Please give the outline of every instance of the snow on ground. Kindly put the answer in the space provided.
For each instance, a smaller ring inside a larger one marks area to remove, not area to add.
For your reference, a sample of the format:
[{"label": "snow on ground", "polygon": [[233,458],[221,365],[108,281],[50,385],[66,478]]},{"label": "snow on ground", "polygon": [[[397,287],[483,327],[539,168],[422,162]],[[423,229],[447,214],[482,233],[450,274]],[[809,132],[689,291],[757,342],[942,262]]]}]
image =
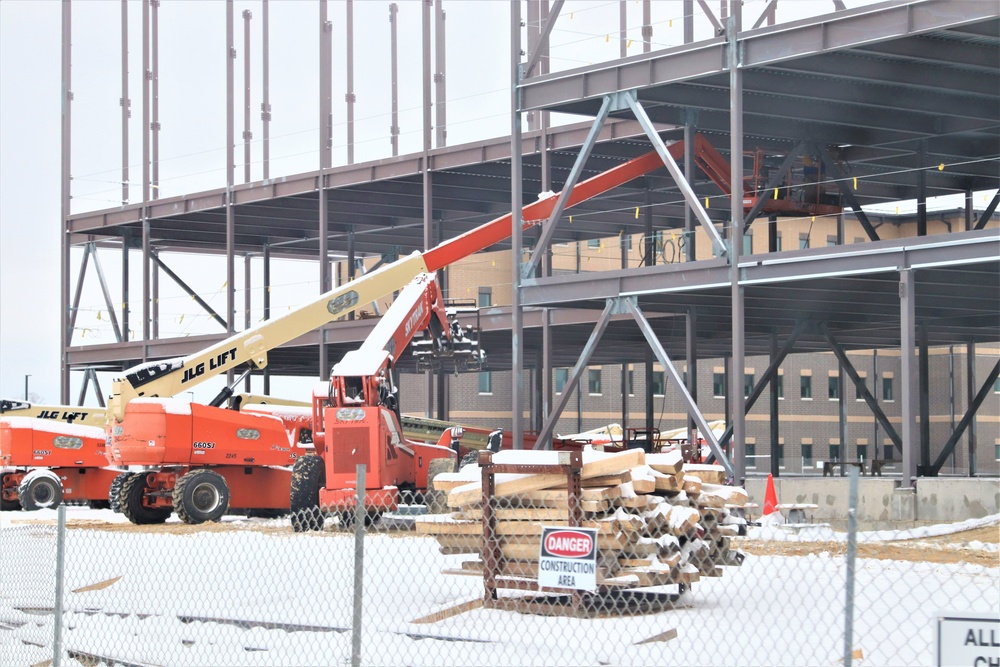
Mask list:
[{"label": "snow on ground", "polygon": [[[406,534],[371,534],[364,543],[362,664],[459,665],[640,665],[659,664],[836,665],[843,655],[845,563],[843,557],[823,553],[804,556],[748,556],[741,568],[726,568],[723,577],[700,579],[673,610],[643,615],[585,619],[531,615],[476,608],[435,623],[417,624],[413,620],[482,596],[481,578],[442,574],[472,556],[440,554],[435,540]],[[354,536],[341,531],[294,535],[287,522],[231,517],[229,530],[170,534],[115,528],[112,532],[79,528],[66,532],[66,649],[153,665],[333,665],[350,663],[354,568]],[[864,654],[856,665],[931,665],[936,614],[942,611],[996,612],[1000,605],[1000,567],[859,559],[857,569],[853,646]],[[55,533],[52,525],[20,524],[23,519],[54,519],[55,511],[0,514],[0,664],[33,664],[51,658]],[[906,531],[876,531],[865,540],[918,539],[994,523],[1000,516]],[[123,521],[108,511],[68,508],[69,521]],[[803,530],[797,539],[842,540],[844,536],[824,528],[812,536]],[[670,641],[636,644],[673,628],[678,635]],[[769,529],[759,528],[756,537],[765,540]]]}]

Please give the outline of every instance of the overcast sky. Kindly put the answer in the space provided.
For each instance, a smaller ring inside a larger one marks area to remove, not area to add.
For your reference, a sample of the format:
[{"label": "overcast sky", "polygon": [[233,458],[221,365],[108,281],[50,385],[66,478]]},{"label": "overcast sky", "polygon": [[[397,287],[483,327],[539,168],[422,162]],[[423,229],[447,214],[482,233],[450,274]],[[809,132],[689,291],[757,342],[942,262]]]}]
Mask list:
[{"label": "overcast sky", "polygon": [[[29,390],[42,402],[59,403],[59,326],[61,3],[54,0],[0,0],[0,397],[24,398],[25,375],[30,375]],[[160,194],[164,198],[225,185],[225,1],[191,1],[162,0],[159,13],[160,73]],[[72,212],[113,208],[121,204],[121,3],[117,0],[73,2]],[[509,4],[504,0],[444,0],[447,17],[448,144],[452,145],[509,133]],[[271,177],[318,168],[318,3],[313,0],[273,0],[270,4]],[[389,1],[355,1],[356,162],[390,156]],[[552,36],[554,71],[619,57],[617,0],[568,1]],[[421,106],[420,1],[400,0],[399,7],[400,153],[419,151]],[[261,179],[261,132],[260,1],[235,2],[236,44],[237,138],[242,132],[243,9],[252,11],[252,180]],[[142,101],[141,2],[129,0],[130,204],[141,200]],[[188,298],[167,280],[161,280],[161,336],[184,335],[219,331]],[[92,263],[85,284],[72,344],[112,343],[113,333]],[[335,165],[346,162],[344,39],[345,3],[330,0],[328,14],[334,25]],[[164,257],[220,313],[225,307],[225,264],[221,261]],[[293,307],[319,292],[315,265],[287,262],[273,275],[275,312]],[[656,0],[653,4],[654,49],[682,42],[681,0]],[[780,22],[831,10],[830,0],[786,0],[778,4]],[[118,252],[102,251],[99,256],[116,309],[120,311],[121,271]],[[141,265],[137,254],[131,264],[131,327],[141,333]],[[628,1],[629,55],[641,53],[641,2]],[[766,1],[745,2],[744,14],[755,20]],[[82,252],[75,250],[71,278],[74,288]],[[69,398],[75,403],[82,377],[75,373]],[[699,18],[695,38],[708,37],[709,25]],[[251,287],[259,287],[260,271],[256,267]],[[849,8],[870,3],[866,0],[847,1]],[[109,377],[101,379],[105,395],[110,389]],[[238,137],[237,162],[242,161],[242,143]]]}]

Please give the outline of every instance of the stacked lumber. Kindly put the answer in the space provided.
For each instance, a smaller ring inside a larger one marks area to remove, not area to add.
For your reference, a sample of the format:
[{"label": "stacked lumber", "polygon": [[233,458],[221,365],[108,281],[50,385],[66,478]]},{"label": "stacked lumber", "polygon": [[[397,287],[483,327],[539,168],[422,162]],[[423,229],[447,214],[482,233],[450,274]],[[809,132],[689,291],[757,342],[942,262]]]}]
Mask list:
[{"label": "stacked lumber", "polygon": [[[644,587],[691,583],[703,576],[721,576],[723,566],[741,564],[743,556],[731,548],[730,538],[738,533],[742,519],[730,515],[729,506],[742,506],[748,501],[745,489],[724,485],[725,471],[721,466],[685,464],[679,451],[647,455],[641,448],[609,453],[585,448],[582,453],[581,490],[582,527],[597,529],[598,587]],[[496,543],[502,557],[497,575],[536,579],[543,526],[567,526],[569,517],[567,479],[563,473],[525,474],[501,473],[495,475],[494,511]],[[482,470],[474,463],[457,472],[440,474],[433,481],[434,488],[447,494],[448,514],[421,516],[416,521],[417,532],[435,537],[442,553],[478,555],[448,573],[482,575]],[[557,465],[559,452],[527,451],[501,451],[492,457],[495,464]]]}]

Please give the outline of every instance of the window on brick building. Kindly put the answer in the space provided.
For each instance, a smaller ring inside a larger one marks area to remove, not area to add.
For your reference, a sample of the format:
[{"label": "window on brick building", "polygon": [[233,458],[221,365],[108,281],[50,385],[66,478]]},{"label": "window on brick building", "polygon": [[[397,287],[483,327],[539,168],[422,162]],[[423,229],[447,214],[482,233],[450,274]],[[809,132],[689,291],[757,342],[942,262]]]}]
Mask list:
[{"label": "window on brick building", "polygon": [[479,387],[479,394],[492,394],[492,373],[489,371],[482,371],[478,373]]},{"label": "window on brick building", "polygon": [[492,292],[490,286],[480,286],[478,294],[478,307],[488,307],[492,305]]},{"label": "window on brick building", "polygon": [[601,369],[588,369],[588,393],[597,395],[601,394]]},{"label": "window on brick building", "polygon": [[840,380],[839,376],[830,376],[828,379],[828,398],[832,400],[839,399],[840,395]]},{"label": "window on brick building", "polygon": [[839,461],[841,458],[841,446],[838,444],[829,444],[829,457],[831,461]]},{"label": "window on brick building", "polygon": [[754,373],[746,373],[744,379],[744,396],[748,397],[753,390],[754,384]]},{"label": "window on brick building", "polygon": [[800,398],[805,399],[812,399],[812,377],[807,375],[802,375],[800,378]]},{"label": "window on brick building", "polygon": [[867,445],[856,445],[857,456],[859,460],[868,460],[867,449],[868,449]]},{"label": "window on brick building", "polygon": [[803,466],[811,466],[813,463],[813,448],[812,444],[802,444],[801,449],[803,462]]},{"label": "window on brick building", "polygon": [[784,396],[783,385],[784,387],[783,379],[783,375],[777,375],[777,393],[779,400],[783,400]]},{"label": "window on brick building", "polygon": [[860,377],[858,382],[855,385],[855,390],[856,400],[860,401],[864,400],[862,387],[863,389],[866,384],[866,378]]},{"label": "window on brick building", "polygon": [[713,396],[719,398],[724,397],[726,393],[725,388],[725,377],[724,373],[713,373]]},{"label": "window on brick building", "polygon": [[652,375],[652,390],[654,395],[661,396],[665,394],[665,377],[663,371],[654,371]]},{"label": "window on brick building", "polygon": [[554,371],[554,390],[556,393],[560,393],[564,390],[568,380],[568,368],[556,368]]},{"label": "window on brick building", "polygon": [[893,378],[889,377],[882,377],[882,394],[883,400],[888,401],[894,401],[893,382]]},{"label": "window on brick building", "polygon": [[894,458],[895,450],[894,445],[888,444],[883,446],[883,460],[891,460]]}]

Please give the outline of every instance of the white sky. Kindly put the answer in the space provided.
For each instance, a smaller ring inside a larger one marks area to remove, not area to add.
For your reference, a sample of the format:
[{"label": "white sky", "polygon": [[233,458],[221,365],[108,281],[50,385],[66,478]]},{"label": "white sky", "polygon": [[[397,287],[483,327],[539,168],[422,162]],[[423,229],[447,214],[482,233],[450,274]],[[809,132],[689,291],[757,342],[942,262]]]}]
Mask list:
[{"label": "white sky", "polygon": [[[61,3],[54,1],[2,0],[0,7],[0,397],[23,398],[26,374],[30,389],[41,402],[59,403],[60,75]],[[220,0],[199,3],[164,0],[160,7],[160,194],[164,198],[225,185],[225,3]],[[73,2],[72,212],[114,208],[121,202],[121,98],[120,3],[116,0]],[[444,0],[447,19],[448,144],[452,145],[509,133],[509,4],[504,0]],[[270,2],[271,177],[318,168],[318,3],[312,0]],[[356,162],[390,156],[389,1],[363,0],[354,3],[355,24]],[[552,35],[554,71],[619,57],[617,0],[569,0]],[[421,149],[420,2],[403,0],[399,3],[400,154]],[[236,161],[242,162],[243,9],[253,12],[251,58],[252,180],[262,178],[260,47],[261,11],[259,1],[236,1]],[[141,2],[129,0],[130,181],[130,204],[141,200]],[[161,278],[161,336],[188,335],[220,330],[168,278]],[[334,164],[346,163],[344,3],[328,3],[334,32]],[[225,309],[224,261],[164,256],[164,260],[220,313]],[[287,262],[273,268],[273,313],[299,305],[319,292],[314,264]],[[72,343],[85,344],[114,342],[107,312],[91,262]],[[653,3],[654,50],[682,42],[681,0],[659,0]],[[831,10],[830,0],[786,0],[778,4],[779,23]],[[134,252],[130,276],[131,328],[141,334],[141,260]],[[121,283],[119,252],[99,252],[113,302],[120,315]],[[629,54],[641,53],[641,2],[628,2]],[[752,0],[744,4],[744,21],[754,21],[767,2]],[[260,291],[261,269],[255,263],[250,289]],[[81,253],[75,250],[70,283],[75,287]],[[76,372],[69,397],[75,403],[82,377]],[[699,18],[696,39],[707,37],[711,27]],[[870,0],[847,0],[848,7],[870,4]],[[237,289],[242,289],[242,266],[237,265]],[[242,183],[243,167],[237,164],[236,181]]]}]

